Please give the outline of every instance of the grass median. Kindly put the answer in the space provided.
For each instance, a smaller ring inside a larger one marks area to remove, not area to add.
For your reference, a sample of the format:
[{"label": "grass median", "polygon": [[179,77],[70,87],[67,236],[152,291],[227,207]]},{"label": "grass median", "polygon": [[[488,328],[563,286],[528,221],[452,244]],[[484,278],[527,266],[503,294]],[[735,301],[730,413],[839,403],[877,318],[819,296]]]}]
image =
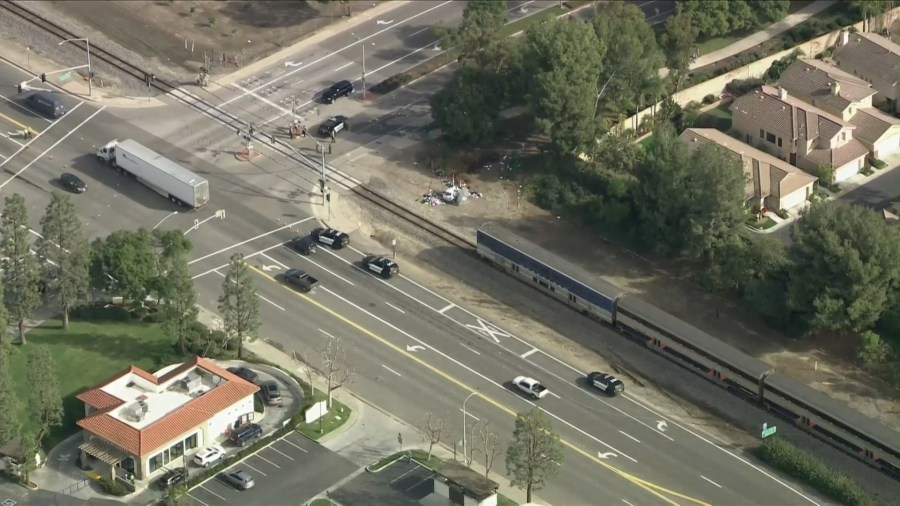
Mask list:
[{"label": "grass median", "polygon": [[[308,424],[304,422],[297,425],[297,430],[311,439],[317,440],[336,430],[346,423],[351,413],[351,409],[333,398],[331,409],[319,419]],[[325,395],[317,391],[310,403],[308,401],[306,409],[308,409],[317,402],[326,400]]]}]

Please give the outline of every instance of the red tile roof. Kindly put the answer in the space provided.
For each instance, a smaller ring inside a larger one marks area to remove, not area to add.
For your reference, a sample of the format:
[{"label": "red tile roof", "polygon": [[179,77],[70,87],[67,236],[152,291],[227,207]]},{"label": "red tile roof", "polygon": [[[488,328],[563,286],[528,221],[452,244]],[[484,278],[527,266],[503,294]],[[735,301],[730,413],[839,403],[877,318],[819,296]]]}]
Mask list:
[{"label": "red tile roof", "polygon": [[[219,412],[247,397],[259,391],[259,387],[248,382],[217,366],[208,359],[196,357],[158,378],[153,375],[133,366],[94,389],[79,394],[76,398],[99,410],[89,416],[76,422],[81,428],[119,447],[130,454],[143,457],[157,450],[177,437],[206,422]],[[108,413],[125,402],[101,390],[102,387],[126,374],[133,373],[155,384],[163,383],[196,366],[222,378],[226,381],[200,396],[189,401],[169,414],[141,430],[135,428]]]}]

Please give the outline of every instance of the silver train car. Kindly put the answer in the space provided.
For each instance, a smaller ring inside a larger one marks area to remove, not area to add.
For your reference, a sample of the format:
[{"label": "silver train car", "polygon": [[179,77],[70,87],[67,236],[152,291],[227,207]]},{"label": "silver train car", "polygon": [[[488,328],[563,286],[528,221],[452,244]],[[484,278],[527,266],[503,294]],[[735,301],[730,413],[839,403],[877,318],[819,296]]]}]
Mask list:
[{"label": "silver train car", "polygon": [[829,444],[859,458],[896,479],[900,480],[900,435],[891,429],[835,400],[770,368],[765,364],[635,296],[627,293],[570,262],[492,223],[488,223],[477,229],[477,253],[498,268],[531,286],[586,315],[614,328],[631,340],[646,346],[744,400],[760,405],[773,414],[794,424]]}]

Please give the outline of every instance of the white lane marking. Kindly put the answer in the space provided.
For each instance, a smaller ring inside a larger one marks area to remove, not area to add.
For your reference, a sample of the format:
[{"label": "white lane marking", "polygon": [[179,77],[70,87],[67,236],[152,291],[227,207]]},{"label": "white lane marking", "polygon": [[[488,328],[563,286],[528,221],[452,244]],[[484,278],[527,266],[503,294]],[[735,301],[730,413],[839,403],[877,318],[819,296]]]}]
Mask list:
[{"label": "white lane marking", "polygon": [[[707,439],[675,421],[660,414],[641,403],[636,401],[628,396],[621,396],[636,405],[641,407],[658,417],[678,427],[701,440],[731,456],[755,470],[768,477],[776,482],[812,504],[817,506],[821,506],[812,499],[776,477],[738,455]],[[695,429],[706,434],[712,438],[719,440],[723,445],[730,444],[700,428],[692,426]]]},{"label": "white lane marking", "polygon": [[307,453],[309,452],[305,449],[293,443],[287,439],[285,439],[281,440],[289,444],[299,450],[305,453]]},{"label": "white lane marking", "polygon": [[434,28],[429,26],[416,31],[408,36],[410,38],[415,36],[425,31]]},{"label": "white lane marking", "polygon": [[[32,111],[26,107],[4,96],[0,96],[4,100],[14,106],[25,112],[31,113]],[[38,118],[52,124],[54,122],[49,119],[39,115],[37,115]]]},{"label": "white lane marking", "polygon": [[398,377],[402,377],[402,375],[394,370],[383,364],[382,363],[382,367],[392,373],[398,376]]},{"label": "white lane marking", "polygon": [[460,345],[477,355],[481,355],[481,353],[474,349],[464,344],[460,343]]},{"label": "white lane marking", "polygon": [[[444,2],[387,27],[367,37],[362,38],[338,50],[321,57],[303,66],[295,68],[291,71],[275,78],[250,90],[251,94],[269,86],[275,82],[286,78],[304,70],[309,67],[327,59],[332,56],[363,43],[368,40],[383,33],[430,12],[443,6],[451,3],[455,0],[448,0]],[[225,101],[216,107],[221,107],[247,96],[249,94],[243,94]]]},{"label": "white lane marking", "polygon": [[618,432],[627,437],[638,443],[640,443],[640,440],[628,434],[623,431],[619,430]]},{"label": "white lane marking", "polygon": [[[330,270],[326,268],[320,264],[290,249],[286,248],[290,253],[298,257],[311,263],[321,269],[327,272],[352,286],[355,286],[355,284],[347,279]],[[288,267],[284,264],[275,260],[270,257],[266,257],[287,269]]]},{"label": "white lane marking", "polygon": [[258,235],[254,237],[221,249],[217,251],[196,259],[189,261],[188,264],[191,265],[195,263],[220,254],[253,241],[260,239],[281,231],[313,219],[313,217],[309,217],[291,223],[270,231]]},{"label": "white lane marking", "polygon": [[[280,111],[284,114],[288,114],[291,112],[290,109],[285,108],[271,101],[264,97],[260,96],[256,94],[253,94],[254,98]],[[236,84],[232,85],[241,91],[249,93],[246,89]]]},{"label": "white lane marking", "polygon": [[264,457],[258,453],[254,455],[260,459],[281,470],[281,466],[280,466],[269,460]]},{"label": "white lane marking", "polygon": [[331,339],[336,339],[334,336],[327,332],[321,329],[318,329],[319,331]]},{"label": "white lane marking", "polygon": [[450,304],[439,310],[438,313],[443,315],[444,314],[451,309],[452,309],[457,306],[451,302]]},{"label": "white lane marking", "polygon": [[385,304],[391,307],[402,314],[405,314],[405,311],[392,304],[389,302],[385,301]]},{"label": "white lane marking", "polygon": [[459,411],[463,413],[466,416],[470,417],[476,421],[480,421],[479,418],[478,418],[467,411],[465,411],[461,408],[459,408]]},{"label": "white lane marking", "polygon": [[[209,506],[208,504],[200,500],[189,493],[187,493],[187,495],[197,502],[204,506]],[[202,486],[199,488],[205,488],[203,489],[208,491],[209,490]],[[222,500],[225,500],[223,497]]]},{"label": "white lane marking", "polygon": [[278,453],[292,461],[294,461],[296,460],[292,457],[282,452],[276,448],[272,447],[267,448],[270,449]]},{"label": "white lane marking", "polygon": [[245,465],[251,469],[252,469],[263,476],[269,476],[257,469],[245,461],[243,464],[244,465]]},{"label": "white lane marking", "polygon": [[[283,243],[278,243],[267,248],[250,254],[245,256],[244,259],[247,260],[255,256],[260,255],[270,250],[283,246]],[[230,266],[226,263],[219,266],[194,276],[192,276],[192,280],[202,277],[215,272],[216,274],[220,269]]]},{"label": "white lane marking", "polygon": [[532,348],[531,350],[520,355],[520,358],[525,359],[535,353],[539,351],[537,348]]},{"label": "white lane marking", "polygon": [[552,391],[548,391],[547,393],[552,396],[558,399],[561,399],[561,397],[557,394]]},{"label": "white lane marking", "polygon": [[634,506],[633,504],[628,501],[624,499],[622,499],[622,502],[629,506]]},{"label": "white lane marking", "polygon": [[333,71],[337,72],[354,64],[354,62],[349,62],[336,69]]},{"label": "white lane marking", "polygon": [[599,439],[567,421],[554,414],[542,407],[538,407],[538,409],[564,424],[574,430],[589,438],[622,456],[636,463],[639,463],[635,459]]},{"label": "white lane marking", "polygon": [[[257,297],[266,302],[283,311],[287,311],[284,308],[272,301],[268,299],[260,294],[257,293]],[[225,275],[217,270],[212,271],[224,278],[226,277],[226,273]]]},{"label": "white lane marking", "polygon": [[713,485],[719,488],[722,488],[722,486],[709,479],[702,475],[700,477]]},{"label": "white lane marking", "polygon": [[[49,147],[28,163],[21,169],[10,177],[0,185],[0,190],[20,175],[43,157],[47,153],[61,143],[77,130],[101,112],[107,107],[103,106],[64,135]],[[58,121],[46,129],[40,132],[30,141],[15,152],[6,160],[0,163],[0,168],[4,165],[21,151],[27,148],[43,134],[60,122]],[[73,112],[85,102],[79,102],[69,113]]]},{"label": "white lane marking", "polygon": [[202,485],[198,488],[201,488],[207,492],[224,501],[228,501],[224,497],[214,492],[208,488]]}]

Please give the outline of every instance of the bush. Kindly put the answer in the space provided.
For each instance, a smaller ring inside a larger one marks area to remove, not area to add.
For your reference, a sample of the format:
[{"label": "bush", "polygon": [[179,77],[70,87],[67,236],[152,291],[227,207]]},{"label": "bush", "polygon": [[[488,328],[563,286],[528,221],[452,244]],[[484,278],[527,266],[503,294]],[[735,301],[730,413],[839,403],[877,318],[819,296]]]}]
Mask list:
[{"label": "bush", "polygon": [[870,163],[870,165],[879,170],[883,169],[887,167],[887,163],[881,160],[877,159],[872,159]]},{"label": "bush", "polygon": [[399,73],[401,74],[396,74],[378,83],[370,88],[371,92],[379,94],[386,94],[395,90],[411,82],[412,76],[407,73]]},{"label": "bush", "polygon": [[717,97],[713,94],[707,94],[702,100],[702,104],[705,105],[709,105],[717,101]]},{"label": "bush", "polygon": [[874,173],[874,169],[870,165],[866,165],[860,171],[861,174],[865,176],[869,176],[873,174]]},{"label": "bush", "polygon": [[871,499],[860,486],[847,476],[833,470],[823,463],[784,440],[774,437],[765,440],[755,451],[756,455],[762,460],[772,465],[777,469],[791,476],[807,483],[829,497],[849,506],[867,506],[871,504]]},{"label": "bush", "polygon": [[787,210],[783,209],[779,209],[776,213],[780,218],[784,219],[788,219],[790,216]]},{"label": "bush", "polygon": [[736,79],[727,84],[726,88],[730,90],[733,94],[739,96],[744,95],[766,83],[763,79],[755,78],[750,78],[748,79]]},{"label": "bush", "polygon": [[112,480],[106,477],[102,477],[97,481],[102,491],[107,494],[119,497],[125,496],[131,493],[131,490],[125,485],[117,480]]},{"label": "bush", "polygon": [[97,304],[88,304],[75,307],[70,312],[70,318],[75,320],[94,321],[125,322],[131,320],[131,314],[126,307],[116,305],[99,303]]}]

